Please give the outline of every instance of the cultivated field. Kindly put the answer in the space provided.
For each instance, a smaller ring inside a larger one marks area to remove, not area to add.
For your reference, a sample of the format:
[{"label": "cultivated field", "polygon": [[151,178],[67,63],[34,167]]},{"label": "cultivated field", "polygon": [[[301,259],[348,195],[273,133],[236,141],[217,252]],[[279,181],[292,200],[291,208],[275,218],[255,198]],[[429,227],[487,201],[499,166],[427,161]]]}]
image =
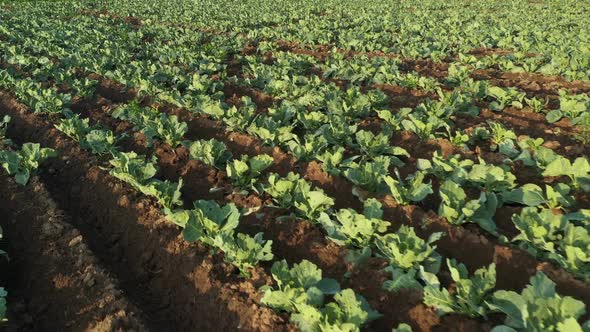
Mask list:
[{"label": "cultivated field", "polygon": [[183,0],[105,1],[75,0],[43,2],[0,2],[0,312],[0,330],[15,331],[399,331],[590,331],[590,202],[590,0],[449,0],[325,0]]}]

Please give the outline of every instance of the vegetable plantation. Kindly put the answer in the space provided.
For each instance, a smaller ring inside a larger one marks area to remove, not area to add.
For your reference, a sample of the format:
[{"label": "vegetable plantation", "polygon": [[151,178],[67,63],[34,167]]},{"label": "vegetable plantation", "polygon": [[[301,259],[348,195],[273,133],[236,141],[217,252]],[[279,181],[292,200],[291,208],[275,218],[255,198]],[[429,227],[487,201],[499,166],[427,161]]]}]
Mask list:
[{"label": "vegetable plantation", "polygon": [[73,0],[69,1],[0,2],[0,329],[10,331],[399,331],[533,331],[590,331],[590,0],[449,0],[341,0],[219,0]]}]

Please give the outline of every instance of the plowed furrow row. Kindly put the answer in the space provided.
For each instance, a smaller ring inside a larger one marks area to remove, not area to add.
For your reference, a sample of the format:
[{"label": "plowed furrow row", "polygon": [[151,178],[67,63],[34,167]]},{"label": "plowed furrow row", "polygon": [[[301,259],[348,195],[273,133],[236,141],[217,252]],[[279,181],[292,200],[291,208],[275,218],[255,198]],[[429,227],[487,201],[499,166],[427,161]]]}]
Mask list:
[{"label": "plowed furrow row", "polygon": [[[118,282],[102,264],[89,247],[88,239],[75,227],[70,224],[72,220],[66,212],[58,209],[43,183],[36,177],[25,187],[18,185],[9,176],[1,175],[0,180],[0,224],[4,230],[9,249],[10,261],[7,267],[10,311],[6,330],[82,331],[80,330],[105,331],[129,330],[140,331],[151,329],[149,324],[145,324],[143,314],[132,302],[121,288]],[[51,305],[47,304],[47,299],[51,299]]]}]

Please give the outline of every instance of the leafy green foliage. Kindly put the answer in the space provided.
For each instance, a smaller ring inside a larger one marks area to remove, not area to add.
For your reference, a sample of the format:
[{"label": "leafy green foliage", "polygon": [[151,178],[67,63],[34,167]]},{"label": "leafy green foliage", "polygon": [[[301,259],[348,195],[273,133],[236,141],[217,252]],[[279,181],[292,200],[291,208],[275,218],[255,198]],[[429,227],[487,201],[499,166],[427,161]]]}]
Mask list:
[{"label": "leafy green foliage", "polygon": [[190,210],[183,210],[172,212],[168,210],[168,218],[173,222],[183,228],[183,233],[184,239],[190,242],[200,241],[209,245],[213,245],[214,241],[217,236],[231,236],[239,223],[240,213],[234,204],[229,204],[222,207],[214,201],[199,200],[194,202],[194,209]]},{"label": "leafy green foliage", "polygon": [[513,160],[518,161],[522,161],[524,165],[528,166],[532,166],[537,168],[543,170],[553,161],[558,158],[558,154],[552,150],[546,147],[542,146],[544,142],[543,138],[538,138],[534,139],[529,137],[525,137],[525,138],[517,143],[522,152]]},{"label": "leafy green foliage", "polygon": [[550,176],[554,177],[561,176],[568,176],[573,187],[577,189],[582,189],[587,192],[590,192],[590,164],[587,158],[583,157],[577,158],[573,163],[567,158],[559,156],[547,165],[542,174],[544,176]]},{"label": "leafy green foliage", "polygon": [[252,189],[256,190],[255,186],[261,173],[273,163],[273,159],[270,155],[262,154],[250,158],[246,155],[242,155],[241,160],[235,159],[228,163],[226,167],[226,171],[228,176],[234,185],[242,190],[246,191]]},{"label": "leafy green foliage", "polygon": [[224,112],[222,108],[216,108],[215,114],[219,117],[223,117],[224,122],[229,130],[237,131],[241,131],[250,126],[255,117],[256,109],[256,105],[249,97],[245,96],[241,98],[243,106],[239,108],[233,106]]},{"label": "leafy green foliage", "polygon": [[515,148],[514,140],[518,139],[516,135],[512,130],[507,129],[504,125],[496,122],[488,121],[488,125],[490,129],[490,138],[491,144],[490,149],[494,151],[498,150],[499,152],[509,156],[514,156],[518,154],[518,152]]},{"label": "leafy green foliage", "polygon": [[334,205],[334,200],[323,192],[323,190],[316,188],[312,188],[311,184],[291,171],[286,177],[282,178],[277,173],[271,173],[268,178],[268,183],[264,188],[265,192],[269,194],[277,205],[282,208],[294,208],[297,214],[312,221],[319,217],[323,213],[327,211]]},{"label": "leafy green foliage", "polygon": [[165,113],[160,112],[154,108],[143,108],[135,101],[127,105],[121,106],[114,110],[111,114],[115,118],[129,121],[134,124],[135,128],[139,130],[146,136],[148,147],[151,146],[154,139],[158,139],[174,147],[182,143],[184,136],[188,130],[187,123],[178,121],[177,116],[173,115],[169,116]]},{"label": "leafy green foliage", "polygon": [[458,86],[470,79],[470,71],[468,67],[455,64],[450,64],[448,71],[448,75],[446,79],[447,83],[453,86]]},{"label": "leafy green foliage", "polygon": [[[293,129],[293,126],[290,122],[290,118],[294,116],[294,111],[289,108],[281,108],[277,109],[269,109],[268,114],[261,114],[257,116],[247,129],[248,133],[260,139],[264,144],[273,145],[285,145],[297,137],[292,133]],[[282,113],[282,112],[289,113],[287,114]],[[283,118],[284,115],[287,119]]]},{"label": "leafy green foliage", "polygon": [[141,187],[141,186],[156,175],[157,169],[154,161],[149,162],[143,157],[134,152],[121,152],[113,155],[114,158],[109,162],[113,168],[109,173],[123,181],[128,183],[137,188]]},{"label": "leafy green foliage", "polygon": [[181,194],[181,190],[183,182],[181,177],[177,183],[168,181],[163,181],[154,178],[158,170],[155,165],[155,161],[146,161],[145,157],[137,155],[135,152],[118,152],[113,154],[113,159],[110,160],[111,168],[109,173],[119,179],[129,184],[139,191],[149,196],[155,197],[162,206],[168,209],[172,209],[173,207],[182,205]]},{"label": "leafy green foliage", "polygon": [[[369,158],[373,158],[384,155],[404,156],[409,157],[408,152],[403,148],[391,146],[390,141],[390,136],[384,133],[380,133],[376,135],[369,131],[361,130],[355,134],[357,144],[361,152]],[[401,161],[396,162],[398,165]]]},{"label": "leafy green foliage", "polygon": [[67,117],[60,120],[59,124],[55,125],[56,128],[77,142],[81,142],[86,134],[90,131],[89,119],[80,119],[79,115],[75,114],[70,117]]},{"label": "leafy green foliage", "polygon": [[587,281],[590,280],[590,257],[589,253],[590,243],[590,235],[587,227],[579,226],[574,226],[572,222],[565,227],[563,237],[558,247],[560,255],[554,257],[551,255],[549,256],[559,263],[563,267],[579,276]]},{"label": "leafy green foliage", "polygon": [[45,88],[39,83],[29,78],[26,78],[16,81],[14,85],[15,95],[36,113],[60,113],[65,110],[66,110],[70,103],[71,99],[71,95],[67,94],[58,93],[56,89],[52,87],[50,88]]},{"label": "leafy green foliage", "polygon": [[524,100],[525,100],[525,104],[531,108],[535,113],[543,113],[544,109],[546,105],[542,100],[536,97],[528,98],[525,97]]},{"label": "leafy green foliage", "polygon": [[547,185],[546,184],[544,192],[542,188],[535,184],[526,184],[511,191],[502,194],[502,198],[504,202],[515,203],[533,207],[543,205],[551,209],[566,208],[572,206],[575,200],[570,194],[571,189],[567,184],[559,183],[553,186]]},{"label": "leafy green foliage", "polygon": [[0,164],[9,175],[14,175],[16,183],[25,186],[28,182],[31,175],[40,165],[44,161],[49,158],[57,156],[55,150],[48,148],[41,148],[39,144],[35,143],[24,143],[19,151],[0,150]]},{"label": "leafy green foliage", "polygon": [[564,117],[566,117],[572,120],[573,124],[577,124],[579,122],[584,120],[587,116],[587,111],[590,110],[590,98],[585,95],[575,95],[569,96],[565,90],[560,90],[560,99],[559,97],[560,104],[560,108],[556,110],[549,111],[546,116],[547,121],[551,123],[557,122]]},{"label": "leafy green foliage", "polygon": [[573,221],[569,221],[569,216],[556,214],[551,210],[547,209],[538,210],[536,207],[527,207],[522,210],[521,215],[513,215],[513,223],[520,232],[513,240],[537,256],[546,258],[554,261],[562,266],[566,269],[587,280],[590,278],[590,257],[588,254],[588,248],[590,248],[590,235],[586,227],[580,226],[576,226]]},{"label": "leafy green foliage", "polygon": [[412,112],[412,108],[401,108],[397,113],[393,113],[389,110],[380,110],[376,112],[379,118],[385,121],[385,127],[392,131],[399,131],[405,128],[402,125],[402,120]]},{"label": "leafy green foliage", "polygon": [[482,268],[475,271],[473,277],[469,278],[469,274],[465,265],[456,262],[455,260],[447,259],[447,265],[455,285],[454,291],[451,293],[446,289],[441,287],[436,277],[430,278],[425,278],[426,285],[424,288],[424,303],[429,306],[436,308],[440,314],[456,313],[473,317],[486,317],[489,310],[486,304],[487,301],[491,299],[492,293],[496,283],[496,269],[493,263],[487,268]]},{"label": "leafy green foliage", "polygon": [[418,159],[417,163],[418,169],[434,175],[440,179],[447,179],[462,184],[465,180],[470,169],[474,164],[473,160],[466,159],[461,159],[460,155],[452,155],[445,159],[438,151],[435,151],[431,160],[423,159]]},{"label": "leafy green foliage", "polygon": [[231,152],[229,151],[224,143],[214,139],[211,139],[207,141],[203,140],[193,141],[185,144],[189,150],[190,158],[198,160],[207,165],[213,166],[219,169],[223,169],[232,156]]},{"label": "leafy green foliage", "polygon": [[415,133],[419,138],[424,139],[435,138],[438,131],[442,129],[448,129],[449,126],[448,123],[441,118],[433,115],[427,115],[415,113],[410,113],[406,119],[402,120],[402,127],[406,130]]},{"label": "leafy green foliage", "polygon": [[383,287],[391,292],[401,288],[419,288],[420,286],[416,280],[418,271],[432,273],[436,273],[440,270],[441,256],[435,251],[436,246],[431,245],[435,242],[442,236],[442,233],[432,233],[426,241],[416,235],[415,230],[411,227],[402,225],[396,233],[390,233],[379,237],[375,240],[375,244],[379,252],[379,255],[388,261],[389,265],[388,271],[392,273],[393,279],[385,282]]},{"label": "leafy green foliage", "polygon": [[173,211],[169,209],[165,210],[167,217],[170,221],[183,228],[183,236],[186,241],[193,242],[199,241],[211,247],[217,248],[224,252],[224,259],[237,267],[242,275],[249,276],[248,270],[254,267],[261,261],[269,261],[274,257],[272,251],[272,241],[264,241],[262,233],[258,233],[253,236],[236,232],[241,214],[237,207],[232,203],[222,206],[214,201],[199,200],[194,202],[194,208],[190,210],[181,209]]},{"label": "leafy green foliage", "polygon": [[555,283],[544,274],[539,272],[531,278],[529,284],[520,294],[513,291],[500,290],[495,292],[489,305],[492,310],[506,314],[505,325],[496,327],[494,330],[499,331],[513,331],[517,330],[530,331],[582,331],[582,326],[576,321],[586,312],[584,303],[568,296],[563,297],[558,294],[555,289]]},{"label": "leafy green foliage", "polygon": [[182,206],[181,189],[183,185],[183,179],[179,178],[178,182],[173,182],[167,180],[163,181],[156,179],[152,179],[146,184],[141,187],[140,191],[149,196],[153,197],[165,208],[171,208],[175,206]]},{"label": "leafy green foliage", "polygon": [[320,127],[317,132],[324,136],[329,144],[338,145],[348,146],[353,145],[353,138],[358,129],[358,126],[349,124],[343,116],[339,115],[332,115],[328,117],[328,122]]},{"label": "leafy green foliage", "polygon": [[178,121],[178,119],[176,115],[168,116],[161,112],[158,117],[145,123],[145,127],[141,130],[148,139],[148,143],[156,137],[167,143],[173,147],[175,147],[181,144],[185,134],[188,130],[188,127],[186,123]]},{"label": "leafy green foliage", "polygon": [[447,131],[448,135],[447,137],[451,143],[452,144],[457,147],[463,149],[468,149],[467,145],[469,142],[469,135],[464,132],[463,130],[459,129],[450,129],[448,130]]},{"label": "leafy green foliage", "polygon": [[384,180],[391,194],[398,203],[402,205],[407,205],[413,202],[419,202],[426,198],[428,195],[433,193],[431,183],[424,183],[426,173],[419,171],[414,174],[409,176],[404,182],[401,178],[397,169],[396,171],[397,180],[390,176],[385,176]]},{"label": "leafy green foliage", "polygon": [[7,307],[7,303],[6,298],[8,294],[6,290],[2,287],[0,287],[0,322],[2,322],[6,320]]},{"label": "leafy green foliage", "polygon": [[589,145],[590,143],[590,117],[587,117],[576,126],[578,130],[573,136],[577,141],[584,145]]},{"label": "leafy green foliage", "polygon": [[439,215],[446,218],[451,224],[460,225],[468,222],[472,222],[477,224],[485,230],[493,234],[497,235],[496,226],[493,218],[499,203],[495,194],[491,193],[481,192],[479,199],[468,200],[464,190],[459,184],[447,179],[440,187],[439,192],[441,199],[441,203],[438,210]]},{"label": "leafy green foliage", "polygon": [[[341,168],[347,169],[345,168],[356,158],[344,159],[344,155],[345,149],[342,147],[338,147],[334,149],[325,151],[325,152],[317,157],[318,160],[322,162],[322,169],[326,172],[334,176],[339,176],[342,172]],[[355,167],[359,167],[357,163]]]},{"label": "leafy green foliage", "polygon": [[384,188],[383,183],[383,179],[389,172],[389,167],[391,160],[388,156],[380,156],[371,161],[360,161],[359,163],[352,161],[347,164],[342,174],[355,185],[372,192],[382,192]]},{"label": "leafy green foliage", "polygon": [[376,199],[367,199],[364,204],[364,210],[363,214],[358,213],[352,209],[342,209],[335,213],[335,221],[326,214],[322,213],[319,220],[326,232],[329,239],[339,245],[343,245],[355,248],[365,248],[370,247],[375,237],[386,231],[390,223],[385,221],[381,220],[382,214],[381,205]]},{"label": "leafy green foliage", "polygon": [[[331,331],[356,331],[364,324],[381,316],[376,311],[372,310],[366,300],[361,296],[356,294],[350,289],[341,290],[337,280],[322,278],[322,271],[314,264],[306,260],[290,268],[285,260],[274,263],[271,270],[273,278],[277,282],[278,290],[268,286],[263,287],[264,295],[261,301],[263,304],[278,310],[286,311],[291,313],[291,321],[297,325],[303,331],[308,332]],[[334,295],[334,302],[324,303],[326,295]]]},{"label": "leafy green foliage", "polygon": [[400,323],[398,326],[398,327],[392,329],[392,332],[412,332],[412,329],[410,325],[404,323]]},{"label": "leafy green foliage", "polygon": [[272,260],[274,256],[272,252],[272,240],[263,240],[263,233],[256,233],[253,237],[247,234],[237,233],[235,237],[217,236],[215,239],[214,245],[224,252],[224,260],[236,266],[244,276],[248,276],[247,270],[252,268],[257,265],[260,261],[268,261]]},{"label": "leafy green foliage", "polygon": [[113,153],[117,149],[115,145],[119,140],[123,138],[122,136],[117,137],[112,131],[108,130],[98,129],[94,129],[89,132],[86,136],[84,142],[81,144],[83,148],[87,148],[94,154],[100,154]]},{"label": "leafy green foliage", "polygon": [[0,122],[0,148],[5,148],[3,147],[12,145],[12,141],[10,139],[6,138],[6,132],[9,121],[10,123],[11,117],[7,115],[5,115]]},{"label": "leafy green foliage", "polygon": [[470,171],[467,175],[466,180],[473,185],[484,189],[489,192],[503,192],[514,187],[516,178],[515,175],[501,167],[487,164],[482,160],[480,158],[480,163],[473,165]]},{"label": "leafy green foliage", "polygon": [[562,215],[554,214],[551,210],[545,209],[539,210],[535,207],[527,207],[522,210],[521,215],[513,215],[512,219],[514,224],[521,233],[514,238],[513,241],[523,241],[524,245],[529,246],[550,252],[555,252],[555,242],[558,241],[559,233],[567,224],[567,219]]},{"label": "leafy green foliage", "polygon": [[297,310],[297,306],[303,304],[319,307],[324,303],[325,295],[332,295],[337,294],[340,290],[340,286],[336,280],[327,278],[322,278],[322,271],[314,264],[306,260],[304,260],[290,268],[285,260],[274,262],[271,271],[272,275],[279,288],[275,290],[270,287],[263,287],[264,293],[261,303],[275,309],[289,312],[293,312]]},{"label": "leafy green foliage", "polygon": [[[537,98],[528,99],[516,88],[492,87],[502,81],[484,77],[488,74],[531,72],[560,76],[567,80],[590,79],[586,7],[563,1],[471,1],[467,7],[458,0],[448,2],[424,1],[418,7],[410,1],[292,1],[232,2],[232,16],[223,11],[228,1],[119,1],[71,3],[50,2],[20,3],[0,13],[3,67],[0,71],[0,87],[12,93],[34,112],[55,113],[46,118],[52,121],[69,106],[72,96],[93,97],[97,81],[86,77],[91,73],[138,93],[138,99],[189,110],[206,122],[214,118],[216,127],[251,134],[267,145],[286,149],[301,161],[321,160],[323,169],[332,175],[345,177],[355,185],[380,194],[391,191],[400,202],[417,202],[429,189],[427,180],[412,182],[416,175],[404,180],[394,175],[385,183],[392,167],[403,167],[400,159],[415,160],[396,147],[391,135],[406,137],[410,131],[423,140],[445,137],[469,156],[490,154],[477,148],[479,138],[490,144],[490,148],[508,157],[500,162],[520,170],[520,162],[544,172],[559,156],[537,139],[517,140],[515,133],[495,123],[470,132],[455,129],[464,126],[462,115],[476,116],[487,100],[492,111],[526,104],[537,113],[550,104]],[[569,196],[586,187],[585,175],[566,170],[572,193],[558,183],[562,176],[550,179],[552,187],[517,187],[508,167],[500,166],[474,166],[468,159],[434,157],[419,168],[443,183],[454,182],[442,188],[440,214],[457,223],[472,221],[484,211],[486,221],[501,202],[562,209],[567,221],[545,240],[555,244],[553,254],[519,239],[519,246],[535,248],[539,256],[548,257],[583,278],[587,270],[587,219],[582,211],[572,214]],[[332,210],[333,199],[291,174],[269,181],[268,190],[275,204],[316,223],[326,215],[323,225],[330,238],[354,248],[373,249],[371,244],[381,237],[385,226],[379,215],[368,211]],[[191,209],[183,230],[193,237],[217,239],[210,246],[227,249],[226,258],[247,271],[249,262],[268,257],[263,242],[235,234],[235,209],[220,207]],[[150,143],[155,139],[176,146],[182,142],[184,123],[148,107],[128,118]],[[351,314],[336,300],[332,307],[301,307],[296,321],[311,330],[358,330],[360,314]],[[578,129],[588,118],[588,96],[561,93],[559,109],[547,113],[549,122],[567,117]],[[150,195],[170,197],[162,201],[172,209],[180,184],[157,181],[140,164],[128,179]],[[84,148],[96,153],[115,153],[116,138],[109,131],[84,126],[71,132]],[[193,158],[227,171],[229,157],[217,143],[200,141],[191,152]],[[405,284],[421,287],[420,277],[429,271],[391,269],[390,290]],[[261,182],[234,170],[235,186],[260,189]],[[117,18],[106,15],[78,15],[87,9],[117,13]],[[144,24],[136,27],[119,18],[139,16]],[[471,54],[475,46],[495,50],[489,54]],[[373,129],[375,114],[383,120],[381,133]],[[448,77],[440,77],[440,64],[449,63]],[[256,96],[257,105],[246,96],[237,101],[231,94]],[[419,106],[398,110],[399,106],[411,105],[420,99]],[[312,52],[288,51],[299,46]],[[545,239],[544,235],[532,234],[531,239]],[[365,194],[356,187],[354,192],[365,199]],[[206,211],[234,211],[209,215]],[[196,229],[210,236],[190,234]]]},{"label": "leafy green foliage", "polygon": [[408,226],[402,225],[396,233],[387,234],[377,239],[376,244],[382,256],[392,265],[406,270],[415,268],[421,265],[429,267],[425,270],[434,272],[438,271],[440,257],[435,251],[436,246],[430,246],[443,235],[440,233],[435,233],[426,241],[417,236],[413,228]]},{"label": "leafy green foliage", "polygon": [[112,131],[101,129],[93,129],[89,124],[89,119],[80,119],[78,115],[72,115],[72,116],[61,119],[56,128],[79,143],[82,148],[90,151],[94,154],[99,154],[114,153],[117,151],[115,144],[124,136],[116,137]]},{"label": "leafy green foliage", "polygon": [[407,114],[401,122],[403,129],[407,130],[416,134],[422,139],[436,138],[445,132],[448,132],[452,123],[449,117],[454,113],[458,105],[454,105],[454,100],[450,100],[455,96],[450,96],[450,99],[439,90],[439,94],[441,97],[441,101],[434,101],[429,99],[425,102],[420,104],[411,112],[404,108],[399,111],[403,114]]},{"label": "leafy green foliage", "polygon": [[497,111],[501,111],[505,108],[510,106],[518,108],[523,108],[523,102],[525,97],[525,93],[521,92],[514,88],[503,88],[494,86],[488,87],[488,97],[494,100],[489,105],[490,110]]},{"label": "leafy green foliage", "polygon": [[305,304],[297,305],[297,313],[291,314],[291,321],[296,323],[302,332],[352,331],[358,331],[364,324],[380,317],[379,313],[371,309],[369,304],[362,296],[357,294],[351,289],[344,289],[334,296],[334,301],[327,304],[322,308],[318,308]]},{"label": "leafy green foliage", "polygon": [[288,142],[287,145],[288,150],[300,161],[309,161],[313,159],[322,153],[328,146],[328,142],[323,136],[314,134],[305,134],[302,144],[299,139],[295,139]]}]

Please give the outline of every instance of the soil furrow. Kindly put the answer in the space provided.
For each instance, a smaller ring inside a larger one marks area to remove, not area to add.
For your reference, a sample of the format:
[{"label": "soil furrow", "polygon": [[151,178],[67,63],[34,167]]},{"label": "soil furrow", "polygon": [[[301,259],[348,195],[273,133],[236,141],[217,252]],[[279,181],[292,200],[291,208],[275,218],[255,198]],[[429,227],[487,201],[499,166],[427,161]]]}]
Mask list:
[{"label": "soil furrow", "polygon": [[[0,212],[2,216],[0,224],[5,231],[6,241],[9,245],[10,263],[6,265],[9,276],[7,287],[9,294],[9,321],[5,327],[6,331],[29,330],[62,331],[144,331],[148,329],[143,321],[142,313],[127,297],[107,270],[102,267],[99,261],[89,249],[86,238],[74,227],[69,224],[69,216],[63,211],[59,210],[49,194],[46,187],[36,176],[25,186],[18,186],[13,179],[5,175],[0,175]],[[51,305],[46,304],[47,299],[51,299]]]}]

